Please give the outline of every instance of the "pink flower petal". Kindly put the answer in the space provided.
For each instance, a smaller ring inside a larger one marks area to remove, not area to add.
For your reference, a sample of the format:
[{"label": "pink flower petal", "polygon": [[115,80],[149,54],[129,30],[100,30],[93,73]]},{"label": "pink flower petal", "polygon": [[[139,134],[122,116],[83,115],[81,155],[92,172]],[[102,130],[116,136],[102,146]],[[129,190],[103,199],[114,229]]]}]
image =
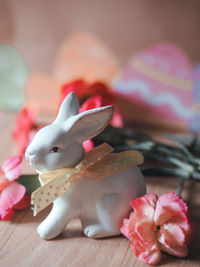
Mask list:
[{"label": "pink flower petal", "polygon": [[116,110],[115,110],[112,120],[110,122],[111,125],[115,127],[122,128],[124,125],[122,115]]},{"label": "pink flower petal", "polygon": [[98,95],[94,95],[96,96],[89,97],[82,105],[79,110],[79,113],[81,113],[81,112],[95,108],[101,107],[103,103],[103,101],[102,96]]},{"label": "pink flower petal", "polygon": [[129,234],[128,227],[129,219],[125,218],[125,220],[124,218],[122,224],[120,228],[120,232],[126,237],[129,238]]},{"label": "pink flower petal", "polygon": [[175,224],[170,223],[163,225],[160,231],[161,234],[159,238],[159,242],[164,246],[168,248],[171,247],[179,247],[183,246],[186,240],[185,234],[183,230],[177,225]]},{"label": "pink flower petal", "polygon": [[17,179],[20,176],[22,168],[22,157],[20,156],[14,156],[16,157],[12,157],[8,158],[2,166],[2,169],[4,173],[6,178],[10,181]]},{"label": "pink flower petal", "polygon": [[186,214],[180,212],[179,214],[174,214],[172,213],[173,215],[166,223],[176,224],[177,225],[183,229],[186,234],[189,230],[190,232],[190,228],[191,228],[189,220]]},{"label": "pink flower petal", "polygon": [[13,209],[4,210],[0,209],[0,220],[5,221],[12,219],[12,217],[14,216],[14,212],[15,213]]},{"label": "pink flower petal", "polygon": [[[161,257],[160,250],[156,239],[156,235],[154,229],[154,223],[152,218],[148,216],[137,217],[138,211],[137,209],[137,214],[135,213],[131,213],[131,215],[129,219],[124,219],[123,222],[121,229],[120,229],[123,234],[130,239],[131,245],[131,247],[136,256],[142,261],[149,264],[155,264],[159,262]],[[153,205],[154,205],[154,197],[156,196],[149,194],[151,195],[147,195],[145,200]],[[141,207],[143,208],[144,203],[141,201],[142,205]],[[139,204],[139,202],[135,203],[132,203],[135,208],[134,204]],[[146,202],[145,205],[147,205],[148,206]],[[151,204],[150,207],[152,208]],[[149,214],[148,211],[147,214]]]},{"label": "pink flower petal", "polygon": [[172,218],[178,215],[182,216],[183,213],[183,215],[187,213],[188,209],[186,204],[179,196],[174,193],[166,193],[160,197],[157,203],[155,211],[154,220],[155,221],[157,225],[161,225]]},{"label": "pink flower petal", "polygon": [[161,251],[166,252],[171,255],[179,257],[185,257],[187,256],[189,251],[187,246],[185,245],[184,245],[181,247],[167,247],[162,245],[161,247]]},{"label": "pink flower petal", "polygon": [[13,209],[16,210],[20,210],[25,208],[29,206],[30,206],[31,202],[31,195],[27,194],[18,202],[18,203],[13,206]]},{"label": "pink flower petal", "polygon": [[6,210],[10,209],[23,198],[24,195],[26,190],[24,186],[16,182],[11,182],[2,192],[0,195],[0,209],[2,210]]},{"label": "pink flower petal", "polygon": [[143,219],[138,221],[135,226],[135,231],[141,240],[145,241],[146,242],[152,242],[156,240],[156,238],[154,228],[154,224],[152,219],[149,219],[149,217],[143,217]]},{"label": "pink flower petal", "polygon": [[93,141],[89,139],[89,140],[84,141],[83,143],[83,147],[85,151],[86,152],[90,151],[94,146],[94,142]]},{"label": "pink flower petal", "polygon": [[29,130],[25,129],[19,129],[18,133],[17,130],[14,135],[13,133],[13,136],[16,142],[18,149],[19,153],[22,155],[24,155],[26,149],[29,143]]},{"label": "pink flower petal", "polygon": [[0,175],[0,193],[7,187],[10,182],[10,181],[7,180],[4,175]]},{"label": "pink flower petal", "polygon": [[146,243],[147,246],[145,246],[145,243],[141,243],[139,239],[135,236],[131,243],[131,247],[134,253],[142,262],[147,263],[153,265],[157,264],[160,261],[161,257],[160,249],[156,241],[154,242]]},{"label": "pink flower petal", "polygon": [[155,211],[156,204],[158,197],[155,193],[150,193],[145,195],[130,202],[131,206],[133,207],[135,216],[141,218],[144,216],[149,216],[147,217],[153,218],[154,214],[154,209]]},{"label": "pink flower petal", "polygon": [[138,256],[139,260],[140,260],[145,263],[152,265],[155,265],[160,262],[161,258],[161,255],[160,250],[150,250],[139,254]]}]

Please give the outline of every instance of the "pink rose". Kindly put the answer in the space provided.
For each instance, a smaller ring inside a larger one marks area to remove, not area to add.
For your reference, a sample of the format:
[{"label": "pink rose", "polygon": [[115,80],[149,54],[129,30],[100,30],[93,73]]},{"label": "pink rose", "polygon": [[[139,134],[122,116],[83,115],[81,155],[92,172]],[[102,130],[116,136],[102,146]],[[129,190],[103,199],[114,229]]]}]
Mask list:
[{"label": "pink rose", "polygon": [[189,217],[187,204],[179,196],[174,193],[166,193],[159,198],[155,193],[150,193],[134,200],[130,203],[134,211],[130,215],[129,219],[124,219],[120,230],[130,241],[131,247],[136,256],[143,262],[153,265],[157,264],[161,258],[161,251],[165,251],[172,255],[180,257],[184,257],[188,255],[188,245],[192,238],[194,231],[194,226]]}]

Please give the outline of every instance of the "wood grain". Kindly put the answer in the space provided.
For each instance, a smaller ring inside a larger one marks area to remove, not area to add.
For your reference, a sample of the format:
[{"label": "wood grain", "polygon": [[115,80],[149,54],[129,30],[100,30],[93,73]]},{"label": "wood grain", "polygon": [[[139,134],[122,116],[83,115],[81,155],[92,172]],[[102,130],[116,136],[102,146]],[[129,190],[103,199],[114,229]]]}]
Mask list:
[{"label": "wood grain", "polygon": [[[45,241],[40,239],[36,231],[37,226],[46,216],[51,208],[48,208],[35,217],[33,217],[32,210],[29,208],[16,213],[12,221],[6,222],[0,222],[0,267],[6,266],[11,267],[60,266],[80,267],[89,266],[93,267],[108,266],[118,267],[125,266],[147,266],[136,259],[129,247],[129,241],[125,238],[120,236],[98,240],[89,239],[82,234],[79,221],[77,220],[72,221],[63,234],[54,240],[50,241]],[[199,225],[200,219],[200,196],[199,198],[200,183],[189,181],[185,185],[183,197],[189,204],[191,209],[191,213],[196,225],[196,233],[193,245],[192,244],[190,255],[185,259],[180,259],[164,254],[162,259],[161,266],[200,266],[199,240],[200,234],[200,229]],[[14,143],[12,142],[10,134],[13,127],[14,114],[0,112],[0,143],[1,147],[0,154],[0,162],[3,162],[7,156],[14,155]],[[146,178],[148,192],[155,192],[159,195],[167,191],[175,191],[178,181],[178,179]],[[33,172],[29,166],[24,163],[24,173]]]}]

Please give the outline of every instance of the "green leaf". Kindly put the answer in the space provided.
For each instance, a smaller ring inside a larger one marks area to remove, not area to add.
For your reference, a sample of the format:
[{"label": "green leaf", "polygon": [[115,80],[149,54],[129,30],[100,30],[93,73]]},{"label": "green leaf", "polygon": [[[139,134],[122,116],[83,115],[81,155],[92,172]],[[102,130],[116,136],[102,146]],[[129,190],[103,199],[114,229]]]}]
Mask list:
[{"label": "green leaf", "polygon": [[19,110],[24,101],[24,91],[25,85],[28,75],[28,68],[26,62],[16,49],[10,45],[4,44],[0,44],[0,108],[6,110]]},{"label": "green leaf", "polygon": [[17,183],[18,182],[26,187],[26,193],[29,194],[30,194],[38,188],[40,187],[40,183],[38,179],[38,175],[22,175],[17,179]]}]

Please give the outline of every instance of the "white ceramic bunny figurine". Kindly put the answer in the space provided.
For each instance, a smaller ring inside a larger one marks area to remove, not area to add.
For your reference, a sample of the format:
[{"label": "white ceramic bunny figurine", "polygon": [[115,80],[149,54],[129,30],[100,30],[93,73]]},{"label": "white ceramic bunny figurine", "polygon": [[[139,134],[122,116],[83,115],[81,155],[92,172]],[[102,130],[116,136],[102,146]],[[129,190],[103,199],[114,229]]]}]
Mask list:
[{"label": "white ceramic bunny figurine", "polygon": [[[98,180],[84,178],[75,182],[68,191],[54,201],[52,210],[45,220],[38,226],[38,232],[41,238],[48,239],[52,239],[61,234],[69,222],[74,218],[80,218],[83,230],[85,235],[92,238],[98,238],[120,234],[120,226],[124,217],[127,217],[130,210],[129,201],[146,193],[146,187],[143,178],[138,168],[134,167],[119,172],[104,179]],[[77,97],[74,93],[70,93],[63,101],[56,119],[53,123],[41,129],[35,136],[33,140],[26,150],[26,157],[32,167],[36,169],[39,173],[70,166],[71,167],[75,166],[83,157],[83,149],[82,142],[95,136],[103,130],[108,124],[113,114],[113,106],[108,106],[89,110],[79,114],[79,105]]]}]

